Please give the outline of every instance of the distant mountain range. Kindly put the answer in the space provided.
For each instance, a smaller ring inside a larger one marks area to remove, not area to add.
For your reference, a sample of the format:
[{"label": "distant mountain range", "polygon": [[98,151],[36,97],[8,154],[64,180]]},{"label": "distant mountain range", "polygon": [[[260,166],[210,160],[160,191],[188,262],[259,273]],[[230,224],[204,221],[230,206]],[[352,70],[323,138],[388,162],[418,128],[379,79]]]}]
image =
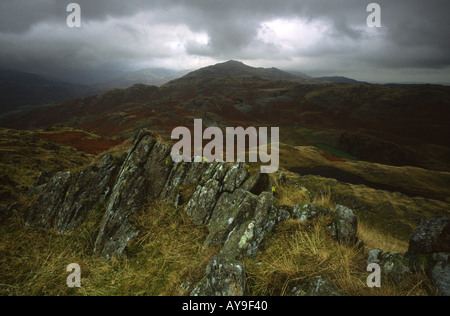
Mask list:
[{"label": "distant mountain range", "polygon": [[331,76],[329,77],[315,77],[314,80],[322,82],[344,83],[347,84],[368,84],[367,82],[363,82],[355,80],[350,78],[339,76]]},{"label": "distant mountain range", "polygon": [[37,106],[56,103],[61,101],[75,99],[95,95],[108,90],[115,89],[125,89],[137,84],[160,86],[172,80],[183,76],[189,71],[178,71],[161,68],[154,69],[146,69],[128,74],[107,82],[91,85],[85,85],[69,83],[64,82],[29,73],[12,70],[0,70],[0,115],[9,112],[13,112],[28,109]]},{"label": "distant mountain range", "polygon": [[0,70],[0,114],[16,110],[27,105],[28,107],[54,103],[65,100],[87,96],[96,93],[90,86],[79,85],[60,82],[42,77],[37,75],[11,70]]},{"label": "distant mountain range", "polygon": [[182,71],[178,71],[170,69],[162,68],[151,68],[149,69],[145,69],[130,73],[113,80],[107,82],[94,85],[96,90],[104,91],[117,88],[121,89],[128,88],[136,84],[140,84],[156,86],[160,86],[172,80],[182,77],[190,72],[189,70]]},{"label": "distant mountain range", "polygon": [[[343,150],[354,157],[385,164],[415,166],[436,170],[449,170],[450,140],[444,136],[450,133],[449,121],[450,87],[435,85],[393,86],[363,83],[343,77],[313,78],[287,72],[274,68],[255,68],[236,61],[229,61],[197,70],[157,87],[138,83],[127,89],[113,89],[82,98],[77,98],[8,115],[0,119],[0,127],[19,129],[40,129],[63,125],[93,131],[99,134],[114,137],[128,137],[141,127],[150,127],[164,137],[169,135],[174,127],[192,124],[192,118],[202,118],[205,126],[280,126],[286,143],[296,146],[322,144]],[[31,91],[43,98],[39,91],[46,91],[43,87],[49,86],[51,92],[68,86],[23,75],[16,78],[12,72],[10,81],[19,82],[24,92],[24,98],[32,96]],[[126,76],[115,83],[126,85],[147,80],[167,80],[176,73],[160,69],[143,71]],[[20,89],[15,91],[17,96],[21,96]],[[94,91],[91,85],[86,91]],[[36,86],[42,89],[31,89]]]},{"label": "distant mountain range", "polygon": [[[344,77],[337,76],[323,77],[313,77],[298,71],[285,71],[275,68],[255,68],[238,61],[230,60],[230,61],[206,67],[190,72],[186,70],[180,71],[163,68],[153,68],[132,72],[110,81],[91,85],[73,84],[33,74],[12,70],[0,70],[0,115],[8,113],[26,110],[38,106],[76,99],[99,94],[112,89],[125,89],[137,84],[141,84],[160,87],[167,84],[174,85],[188,84],[198,81],[206,81],[221,78],[241,78],[246,77],[271,81],[288,81],[305,84],[321,84],[338,83],[356,85],[367,84],[367,83]],[[399,87],[404,85],[385,85],[393,87]]]}]

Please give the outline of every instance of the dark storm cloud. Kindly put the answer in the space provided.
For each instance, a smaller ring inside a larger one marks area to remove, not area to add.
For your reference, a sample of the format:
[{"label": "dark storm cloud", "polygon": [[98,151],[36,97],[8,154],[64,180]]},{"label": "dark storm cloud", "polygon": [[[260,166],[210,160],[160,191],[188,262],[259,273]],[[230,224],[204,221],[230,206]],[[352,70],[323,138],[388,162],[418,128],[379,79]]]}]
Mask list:
[{"label": "dark storm cloud", "polygon": [[[415,72],[420,75],[421,69],[438,69],[436,81],[448,75],[450,63],[450,30],[447,16],[450,11],[450,0],[380,0],[376,1],[348,0],[339,1],[329,0],[220,0],[73,0],[2,0],[0,4],[0,66],[88,81],[102,80],[117,71],[148,66],[159,66],[189,68],[230,59],[240,59],[252,64],[310,71],[363,74],[367,71],[385,69],[385,73],[397,69],[407,69],[408,77]],[[67,16],[66,7],[71,1],[81,4],[83,28],[70,30],[65,24]],[[382,8],[382,29],[369,29],[366,24],[366,6],[372,2],[378,2]]]}]

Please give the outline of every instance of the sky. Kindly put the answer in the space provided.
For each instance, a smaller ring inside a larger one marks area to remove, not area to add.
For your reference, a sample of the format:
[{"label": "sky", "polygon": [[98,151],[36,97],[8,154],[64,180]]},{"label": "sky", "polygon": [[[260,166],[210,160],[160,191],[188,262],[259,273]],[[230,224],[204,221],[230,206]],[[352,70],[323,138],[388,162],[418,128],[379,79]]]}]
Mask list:
[{"label": "sky", "polygon": [[[367,6],[374,0],[32,0],[0,0],[0,67],[60,78],[69,82],[92,83],[109,80],[123,73],[148,68],[168,68],[176,70],[196,69],[232,59],[241,61],[253,67],[275,67],[289,71],[298,71],[314,76],[338,75],[376,83],[398,82],[431,83],[450,83],[450,0],[378,0],[381,10],[381,28],[369,28]],[[67,24],[67,5],[73,2],[78,3],[81,9],[81,28],[70,28]]]}]

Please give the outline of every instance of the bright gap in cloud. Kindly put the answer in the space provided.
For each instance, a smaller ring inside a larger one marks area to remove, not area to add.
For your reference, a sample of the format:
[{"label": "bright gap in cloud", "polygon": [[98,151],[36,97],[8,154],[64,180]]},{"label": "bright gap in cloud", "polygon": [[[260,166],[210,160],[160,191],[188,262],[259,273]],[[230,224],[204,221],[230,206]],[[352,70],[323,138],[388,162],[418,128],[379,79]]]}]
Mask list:
[{"label": "bright gap in cloud", "polygon": [[275,45],[284,50],[294,50],[310,48],[323,40],[328,32],[329,27],[325,22],[319,21],[307,21],[296,18],[294,19],[277,19],[261,23],[261,26],[258,33],[258,39],[268,44]]}]

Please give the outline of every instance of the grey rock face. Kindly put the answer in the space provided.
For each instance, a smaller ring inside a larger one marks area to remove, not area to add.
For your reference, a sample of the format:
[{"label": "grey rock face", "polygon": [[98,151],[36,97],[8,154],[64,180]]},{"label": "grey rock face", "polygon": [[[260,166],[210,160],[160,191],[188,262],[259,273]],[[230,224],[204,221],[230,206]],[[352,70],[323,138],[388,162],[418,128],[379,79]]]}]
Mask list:
[{"label": "grey rock face", "polygon": [[191,293],[192,296],[243,296],[245,292],[246,282],[244,265],[241,261],[229,260],[221,256],[214,256],[211,260],[206,269],[206,276]]},{"label": "grey rock face", "polygon": [[58,172],[54,171],[45,171],[40,174],[40,175],[36,181],[30,188],[27,195],[30,196],[39,195],[37,194],[42,194],[44,189],[50,180],[54,177],[55,177]]},{"label": "grey rock face", "polygon": [[438,262],[434,268],[433,269],[431,275],[441,295],[446,296],[450,296],[450,263],[447,256],[447,260],[445,261]]},{"label": "grey rock face", "polygon": [[341,296],[345,296],[345,294],[340,291],[336,288],[332,282],[325,278],[319,276],[315,278],[312,282],[308,291],[307,292],[307,296],[319,296],[324,297]]},{"label": "grey rock face", "polygon": [[206,225],[210,218],[211,213],[215,206],[221,189],[221,184],[216,180],[211,179],[203,186],[199,186],[191,199],[188,203],[186,207],[186,211],[188,215],[192,218],[194,223],[200,225]]},{"label": "grey rock face", "polygon": [[321,216],[325,216],[331,213],[331,210],[326,208],[320,207],[316,205],[312,204],[305,204],[301,205],[298,205],[294,206],[293,213],[293,218],[302,221],[308,221],[312,220]]},{"label": "grey rock face", "polygon": [[26,224],[38,228],[48,228],[53,227],[54,221],[56,214],[62,207],[63,202],[66,197],[66,193],[70,185],[69,179],[71,178],[71,172],[61,172],[52,177],[46,186],[49,190],[44,190],[37,200],[28,211],[26,218]]},{"label": "grey rock face", "polygon": [[120,166],[116,163],[110,155],[106,155],[97,163],[90,166],[83,171],[77,174],[72,174],[69,172],[64,172],[56,173],[46,184],[42,184],[43,179],[47,178],[48,174],[42,175],[30,190],[29,195],[40,194],[38,198],[28,211],[26,221],[28,225],[39,228],[48,228],[53,227],[63,234],[72,231],[79,225],[80,225],[97,204],[106,201],[110,195]]},{"label": "grey rock face", "polygon": [[55,214],[54,223],[59,232],[64,233],[72,231],[81,224],[89,213],[97,203],[105,202],[111,192],[119,167],[114,161],[111,156],[107,155],[102,158],[98,164],[90,166],[79,174],[78,177],[74,177],[75,183],[68,188],[64,202],[61,209]]},{"label": "grey rock face", "polygon": [[450,216],[442,216],[440,217],[435,217],[424,220],[418,228],[418,229],[411,234],[408,253],[413,254],[421,254],[444,253],[450,253]]},{"label": "grey rock face", "polygon": [[[138,234],[130,221],[130,216],[145,209],[146,205],[153,199],[160,199],[179,205],[185,205],[185,212],[197,225],[204,225],[210,230],[204,246],[222,245],[219,254],[211,259],[206,270],[204,278],[191,294],[196,295],[224,295],[228,296],[243,295],[245,290],[245,268],[243,262],[244,258],[256,255],[266,235],[270,232],[281,222],[290,218],[290,213],[282,208],[278,209],[275,205],[276,200],[271,192],[266,191],[272,184],[267,174],[257,174],[250,177],[246,165],[242,163],[231,165],[224,163],[172,163],[170,147],[156,141],[152,133],[147,130],[143,130],[135,135],[132,145],[123,163],[116,161],[110,156],[105,156],[97,163],[76,174],[66,173],[44,174],[29,193],[40,195],[28,212],[27,221],[30,225],[43,228],[55,227],[62,233],[69,232],[81,224],[98,203],[103,203],[105,210],[94,246],[94,252],[107,259],[122,255],[131,239],[135,238]],[[340,241],[351,244],[355,242],[357,223],[352,211],[339,205],[333,230]],[[293,215],[300,218],[304,216],[307,220],[331,213],[329,209],[318,208],[310,205],[305,207],[306,213],[301,208]],[[321,279],[315,281],[311,295],[320,295],[324,293],[338,293],[325,281]],[[185,185],[195,192],[182,197],[180,193]]]},{"label": "grey rock face", "polygon": [[367,264],[374,263],[379,264],[384,274],[392,277],[396,282],[400,282],[404,277],[412,272],[410,266],[408,259],[402,255],[398,253],[394,252],[386,252],[376,249],[369,252]]},{"label": "grey rock face", "polygon": [[205,247],[224,244],[229,233],[237,226],[241,224],[251,217],[253,217],[257,202],[257,197],[247,191],[238,189],[232,193],[224,192],[219,199],[214,209],[210,220],[207,226],[210,232],[205,243]]},{"label": "grey rock face", "polygon": [[338,205],[335,210],[335,214],[336,218],[334,228],[334,232],[333,234],[338,241],[349,246],[354,246],[358,240],[357,235],[358,227],[358,223],[357,219],[352,210],[345,207],[346,206]]},{"label": "grey rock face", "polygon": [[246,166],[245,163],[239,163],[235,165],[231,167],[231,168],[226,175],[224,179],[224,182],[223,191],[229,192],[233,192],[243,184],[245,180],[249,177],[249,174]]},{"label": "grey rock face", "polygon": [[450,216],[441,216],[427,219],[422,222],[417,229],[411,234],[409,248],[406,255],[414,267],[427,273],[435,283],[441,295],[450,296],[450,234]]},{"label": "grey rock face", "polygon": [[138,135],[138,140],[129,152],[127,157],[120,171],[118,178],[106,207],[106,211],[101,224],[100,231],[95,243],[94,252],[101,254],[101,256],[108,259],[115,255],[120,256],[130,240],[139,233],[134,231],[131,224],[128,219],[130,215],[142,209],[150,195],[155,191],[149,191],[155,187],[150,185],[150,178],[146,177],[147,162],[154,149],[157,151],[156,156],[160,159],[159,151],[162,149],[156,146],[156,142],[152,135],[143,132]]},{"label": "grey rock face", "polygon": [[269,233],[281,222],[290,219],[290,213],[282,209],[278,209],[274,206],[275,200],[272,194],[268,192],[264,192],[259,196],[256,207],[254,217],[250,220],[235,228],[228,236],[228,238],[221,252],[232,258],[241,259],[245,257],[251,257],[256,255],[265,236]]}]

